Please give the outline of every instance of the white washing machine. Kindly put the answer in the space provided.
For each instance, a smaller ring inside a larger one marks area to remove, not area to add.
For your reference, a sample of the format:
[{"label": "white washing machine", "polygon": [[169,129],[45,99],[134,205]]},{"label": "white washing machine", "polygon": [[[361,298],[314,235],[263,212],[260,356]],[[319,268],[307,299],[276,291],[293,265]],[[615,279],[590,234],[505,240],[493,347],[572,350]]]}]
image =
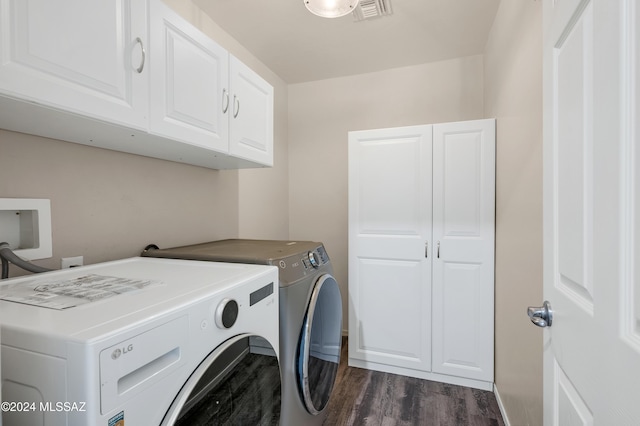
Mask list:
[{"label": "white washing machine", "polygon": [[208,261],[238,262],[245,264],[277,265],[279,270],[280,328],[280,362],[282,374],[282,393],[281,426],[320,426],[324,421],[339,367],[342,336],[342,301],[339,287],[334,277],[330,259],[322,243],[309,241],[252,240],[242,239],[230,239],[180,247],[163,249],[150,246],[141,255],[151,257]]},{"label": "white washing machine", "polygon": [[[3,426],[130,426],[235,424],[244,425],[278,425],[280,412],[280,389],[277,268],[269,266],[140,258],[122,260],[0,281],[1,360]],[[256,335],[269,344],[256,348],[249,341]]]}]

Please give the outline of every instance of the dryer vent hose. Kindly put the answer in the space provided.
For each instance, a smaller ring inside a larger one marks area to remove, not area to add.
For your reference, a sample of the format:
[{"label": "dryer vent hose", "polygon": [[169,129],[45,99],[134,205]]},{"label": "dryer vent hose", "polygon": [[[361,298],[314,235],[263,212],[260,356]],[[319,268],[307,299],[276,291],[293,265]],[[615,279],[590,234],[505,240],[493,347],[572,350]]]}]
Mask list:
[{"label": "dryer vent hose", "polygon": [[35,273],[39,273],[51,271],[51,269],[46,268],[38,266],[27,261],[22,259],[14,253],[11,249],[9,244],[3,241],[0,245],[0,258],[2,262],[2,279],[8,278],[9,272],[9,263],[12,263],[17,266],[27,271]]},{"label": "dryer vent hose", "polygon": [[149,244],[143,249],[142,253],[149,252],[147,251],[153,250],[157,250],[160,248],[155,244]]}]

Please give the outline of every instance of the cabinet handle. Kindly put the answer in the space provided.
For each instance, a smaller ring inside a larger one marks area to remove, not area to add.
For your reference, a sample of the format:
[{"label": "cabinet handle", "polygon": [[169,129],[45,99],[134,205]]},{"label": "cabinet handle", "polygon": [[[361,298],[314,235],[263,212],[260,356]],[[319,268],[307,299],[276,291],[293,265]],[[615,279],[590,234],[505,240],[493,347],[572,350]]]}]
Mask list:
[{"label": "cabinet handle", "polygon": [[[223,88],[223,108],[222,111],[224,115],[228,110],[229,104],[229,95],[225,88],[224,90]],[[226,102],[224,102],[225,98],[226,100]]]},{"label": "cabinet handle", "polygon": [[428,242],[429,241],[425,242],[425,258],[428,258]]},{"label": "cabinet handle", "polygon": [[[234,112],[233,117],[236,118],[237,118],[238,115],[240,110],[240,102],[236,95],[234,95]],[[237,104],[237,108],[236,110],[236,106]]]},{"label": "cabinet handle", "polygon": [[136,72],[140,74],[143,70],[144,69],[146,53],[142,39],[138,36],[135,41],[136,41],[136,43],[140,44],[141,50],[142,55],[140,64],[138,68],[136,68]]},{"label": "cabinet handle", "polygon": [[437,258],[440,258],[440,241],[438,241],[437,244]]}]

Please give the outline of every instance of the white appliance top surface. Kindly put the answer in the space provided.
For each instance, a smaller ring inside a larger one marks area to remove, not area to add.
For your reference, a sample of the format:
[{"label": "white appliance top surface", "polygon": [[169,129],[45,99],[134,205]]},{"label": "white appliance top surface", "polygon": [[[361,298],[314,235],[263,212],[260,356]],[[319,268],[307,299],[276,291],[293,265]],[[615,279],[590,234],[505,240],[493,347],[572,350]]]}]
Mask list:
[{"label": "white appliance top surface", "polygon": [[10,279],[0,282],[0,296],[10,294],[12,288],[63,282],[89,275],[124,278],[124,282],[131,280],[150,280],[151,284],[146,287],[104,299],[60,310],[9,301],[0,300],[0,323],[2,327],[0,338],[22,331],[49,338],[57,336],[66,340],[85,341],[105,337],[124,329],[128,329],[143,321],[182,309],[197,300],[223,292],[257,278],[271,274],[277,279],[277,268],[273,266],[241,264],[186,260],[160,259],[136,257],[132,258]]}]

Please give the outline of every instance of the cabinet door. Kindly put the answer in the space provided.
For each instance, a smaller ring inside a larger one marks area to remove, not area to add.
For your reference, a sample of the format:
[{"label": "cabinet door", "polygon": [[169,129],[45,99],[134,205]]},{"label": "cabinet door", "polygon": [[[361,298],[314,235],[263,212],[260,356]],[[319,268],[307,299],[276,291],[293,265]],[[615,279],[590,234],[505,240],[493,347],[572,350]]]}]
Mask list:
[{"label": "cabinet door", "polygon": [[146,11],[145,2],[129,0],[27,0],[0,0],[0,92],[6,96],[17,98],[101,120],[143,129],[147,128],[147,66],[143,51],[147,46]]},{"label": "cabinet door", "polygon": [[495,167],[495,120],[479,120],[475,121],[433,125],[433,237],[435,254],[433,261],[433,372],[493,382],[494,277]]},{"label": "cabinet door", "polygon": [[230,61],[230,83],[232,97],[230,111],[230,153],[234,156],[255,161],[268,166],[273,165],[273,103],[274,99],[273,87],[235,57],[231,56]]},{"label": "cabinet door", "polygon": [[385,365],[420,371],[429,371],[431,367],[431,247],[426,246],[431,239],[431,180],[432,126],[409,127],[355,132],[349,132],[349,347],[350,365],[396,372]]},{"label": "cabinet door", "polygon": [[150,116],[150,132],[167,138],[228,153],[228,111],[230,104],[228,85],[228,52],[173,11],[160,0],[151,0],[150,5],[151,71]]}]

